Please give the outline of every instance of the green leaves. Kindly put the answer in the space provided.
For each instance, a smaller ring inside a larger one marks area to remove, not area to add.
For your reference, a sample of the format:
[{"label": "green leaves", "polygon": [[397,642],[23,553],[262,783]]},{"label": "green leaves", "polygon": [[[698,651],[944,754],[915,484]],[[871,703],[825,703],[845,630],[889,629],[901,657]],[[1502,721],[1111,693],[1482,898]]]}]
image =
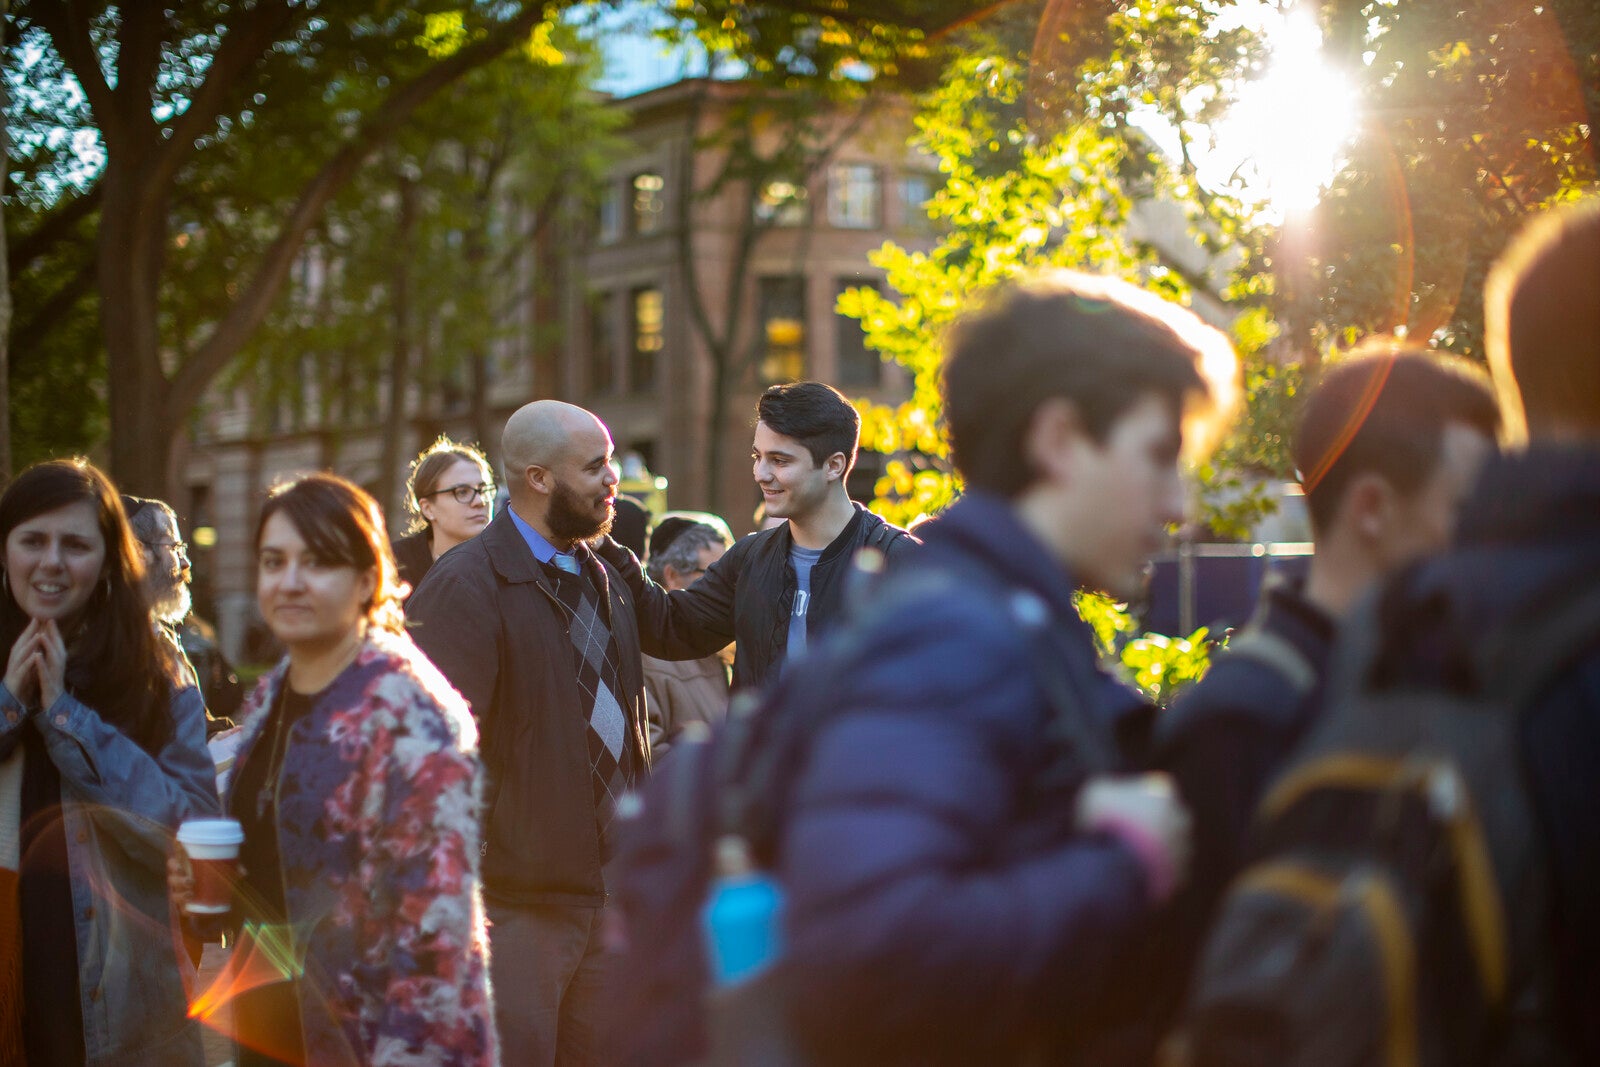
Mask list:
[{"label": "green leaves", "polygon": [[1102,594],[1081,592],[1074,598],[1080,615],[1094,632],[1104,664],[1141,690],[1154,703],[1164,707],[1187,685],[1203,676],[1209,666],[1212,643],[1207,628],[1201,628],[1184,639],[1155,634],[1137,635],[1137,623],[1125,606]]}]

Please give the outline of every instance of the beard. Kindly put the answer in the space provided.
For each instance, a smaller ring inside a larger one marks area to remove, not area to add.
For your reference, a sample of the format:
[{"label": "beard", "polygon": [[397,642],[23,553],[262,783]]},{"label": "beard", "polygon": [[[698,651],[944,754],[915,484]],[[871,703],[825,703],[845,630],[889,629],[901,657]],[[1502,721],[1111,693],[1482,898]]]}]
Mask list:
[{"label": "beard", "polygon": [[191,594],[188,584],[181,575],[147,576],[151,613],[156,620],[171,625],[179,623],[188,615],[192,605]]},{"label": "beard", "polygon": [[568,485],[558,481],[546,520],[552,533],[558,538],[572,542],[593,540],[609,532],[614,520],[614,509],[584,498]]}]

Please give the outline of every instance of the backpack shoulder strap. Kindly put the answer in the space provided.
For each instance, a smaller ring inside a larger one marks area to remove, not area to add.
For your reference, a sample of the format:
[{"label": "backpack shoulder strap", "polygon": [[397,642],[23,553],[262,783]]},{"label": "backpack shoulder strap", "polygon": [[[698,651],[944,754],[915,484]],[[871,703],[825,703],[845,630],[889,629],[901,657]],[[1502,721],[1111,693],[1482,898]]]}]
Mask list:
[{"label": "backpack shoulder strap", "polygon": [[891,547],[895,545],[903,538],[915,538],[910,532],[885,520],[876,524],[868,531],[864,540],[863,547],[875,549],[887,555]]},{"label": "backpack shoulder strap", "polygon": [[[1121,763],[1111,738],[1093,728],[1094,695],[1085,691],[1072,667],[1070,651],[1052,638],[1051,615],[1043,600],[1029,590],[1011,589],[1004,593],[1010,614],[1023,637],[1031,646],[1030,661],[1037,667],[1039,680],[1050,708],[1049,731],[1055,758],[1046,775],[1047,779],[1074,775],[1081,771],[1088,773],[1111,773]],[[1080,666],[1092,669],[1093,663]]]}]

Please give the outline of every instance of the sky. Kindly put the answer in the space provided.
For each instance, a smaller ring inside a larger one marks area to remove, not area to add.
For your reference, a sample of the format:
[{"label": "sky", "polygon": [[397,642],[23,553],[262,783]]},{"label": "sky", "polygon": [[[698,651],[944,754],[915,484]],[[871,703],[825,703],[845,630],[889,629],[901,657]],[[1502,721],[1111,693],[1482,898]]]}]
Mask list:
[{"label": "sky", "polygon": [[656,5],[643,3],[624,4],[618,11],[599,14],[595,25],[596,33],[605,62],[605,73],[596,88],[618,96],[631,96],[675,82],[686,76],[704,72],[703,59],[692,49],[681,47],[670,48],[665,42],[651,37],[646,28],[656,10]]}]

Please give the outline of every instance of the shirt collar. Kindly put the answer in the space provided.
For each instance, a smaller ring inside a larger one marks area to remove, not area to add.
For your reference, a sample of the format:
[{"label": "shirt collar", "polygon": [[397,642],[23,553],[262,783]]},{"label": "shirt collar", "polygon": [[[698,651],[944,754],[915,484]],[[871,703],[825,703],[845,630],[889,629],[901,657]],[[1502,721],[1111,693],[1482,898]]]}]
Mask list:
[{"label": "shirt collar", "polygon": [[558,551],[546,538],[517,514],[514,508],[508,506],[506,510],[512,522],[538,561],[542,563],[549,563]]}]

